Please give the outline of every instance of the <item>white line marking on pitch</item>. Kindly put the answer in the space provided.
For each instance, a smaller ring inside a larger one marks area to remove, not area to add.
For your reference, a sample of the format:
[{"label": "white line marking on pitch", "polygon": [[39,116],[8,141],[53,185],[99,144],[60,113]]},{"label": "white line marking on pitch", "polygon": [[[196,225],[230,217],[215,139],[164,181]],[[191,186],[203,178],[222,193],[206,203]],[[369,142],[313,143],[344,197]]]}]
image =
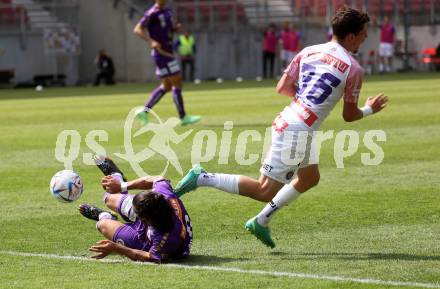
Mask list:
[{"label": "white line marking on pitch", "polygon": [[239,273],[248,274],[273,276],[280,277],[297,278],[336,281],[360,283],[378,285],[385,285],[407,287],[432,288],[440,288],[440,284],[415,282],[389,281],[376,279],[362,278],[357,278],[337,276],[332,276],[313,274],[290,272],[266,271],[260,270],[244,269],[229,267],[206,266],[194,265],[172,264],[166,264],[158,265],[151,263],[146,263],[127,261],[112,259],[103,259],[98,261],[90,258],[77,256],[60,255],[50,254],[30,253],[11,251],[0,251],[0,254],[16,256],[31,257],[39,257],[53,259],[99,262],[108,263],[123,263],[137,265],[158,266],[181,269],[188,269]]}]

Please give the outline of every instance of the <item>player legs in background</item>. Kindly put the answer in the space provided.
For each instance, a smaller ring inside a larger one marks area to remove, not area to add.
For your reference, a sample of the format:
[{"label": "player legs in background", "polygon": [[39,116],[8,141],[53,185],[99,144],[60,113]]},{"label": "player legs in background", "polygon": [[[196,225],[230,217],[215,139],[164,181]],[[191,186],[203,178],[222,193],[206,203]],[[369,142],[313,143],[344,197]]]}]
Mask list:
[{"label": "player legs in background", "polygon": [[183,98],[182,95],[182,78],[178,64],[176,60],[162,56],[154,57],[157,67],[156,73],[161,79],[161,85],[154,90],[148,100],[145,104],[143,110],[138,111],[137,115],[144,123],[148,123],[148,113],[160,100],[166,93],[172,90],[173,94],[173,98],[181,120],[181,125],[186,125],[194,123],[200,120],[201,116],[195,116],[187,115],[185,111]]}]

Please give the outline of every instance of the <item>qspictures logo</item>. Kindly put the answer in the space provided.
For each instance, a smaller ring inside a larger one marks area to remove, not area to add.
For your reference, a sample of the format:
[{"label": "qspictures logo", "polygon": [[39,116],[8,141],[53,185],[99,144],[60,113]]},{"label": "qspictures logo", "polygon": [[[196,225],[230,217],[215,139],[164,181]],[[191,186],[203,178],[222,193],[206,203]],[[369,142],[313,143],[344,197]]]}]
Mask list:
[{"label": "qspictures logo", "polygon": [[[180,127],[180,119],[173,117],[163,120],[152,110],[149,111],[151,121],[134,131],[139,122],[136,118],[136,113],[140,108],[135,106],[128,114],[124,123],[123,145],[121,151],[109,152],[104,148],[109,139],[109,132],[102,130],[90,130],[85,137],[84,142],[88,150],[82,154],[82,160],[85,165],[95,165],[93,155],[115,156],[120,159],[129,163],[133,171],[140,177],[149,175],[147,160],[157,156],[163,160],[160,165],[161,175],[166,175],[167,171],[172,169],[182,176],[184,170],[178,158],[190,157],[192,165],[216,161],[218,165],[250,166],[259,163],[270,168],[264,161],[268,153],[277,157],[286,165],[296,165],[306,161],[310,163],[318,163],[322,144],[327,141],[334,139],[333,156],[337,168],[345,168],[344,160],[353,156],[360,151],[360,162],[366,166],[380,165],[384,159],[384,151],[380,145],[386,141],[386,133],[382,130],[370,130],[363,133],[352,130],[344,130],[337,132],[333,130],[323,131],[306,131],[290,130],[286,127],[281,130],[276,125],[266,128],[263,134],[256,130],[234,130],[234,125],[232,121],[225,121],[221,133],[211,130],[203,129],[194,133],[194,129],[187,129],[182,133],[178,133],[177,127]],[[73,169],[73,163],[79,158],[82,140],[81,134],[76,130],[63,130],[58,134],[55,147],[55,159],[64,165],[64,169]],[[175,150],[184,141],[192,143],[190,150],[178,155]],[[139,144],[135,139],[145,134],[149,135],[147,143]],[[261,144],[263,148],[261,153],[251,153],[251,147]],[[134,148],[142,147],[137,152]]]}]

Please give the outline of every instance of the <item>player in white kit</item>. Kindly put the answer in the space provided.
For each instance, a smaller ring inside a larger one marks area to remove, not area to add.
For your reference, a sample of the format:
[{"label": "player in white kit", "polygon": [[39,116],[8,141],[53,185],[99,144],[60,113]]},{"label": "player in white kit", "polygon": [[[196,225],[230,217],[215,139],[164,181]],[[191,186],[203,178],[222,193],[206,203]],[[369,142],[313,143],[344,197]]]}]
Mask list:
[{"label": "player in white kit", "polygon": [[227,192],[238,194],[268,203],[258,215],[247,222],[245,227],[266,245],[272,248],[276,246],[271,237],[268,225],[274,212],[297,199],[300,195],[318,184],[320,176],[318,166],[317,151],[313,148],[313,134],[342,97],[344,101],[343,118],[348,122],[359,120],[383,109],[389,99],[382,94],[367,99],[365,106],[358,108],[358,99],[363,77],[363,70],[351,54],[356,52],[367,37],[367,25],[369,18],[367,14],[358,10],[345,6],[337,11],[332,21],[333,39],[328,43],[306,47],[295,57],[285,71],[277,86],[277,92],[292,98],[292,103],[282,111],[273,122],[272,135],[272,145],[260,170],[261,174],[259,181],[245,176],[225,174],[211,174],[206,172],[199,166],[192,169],[176,187],[175,191],[180,195],[202,186],[214,187]]}]

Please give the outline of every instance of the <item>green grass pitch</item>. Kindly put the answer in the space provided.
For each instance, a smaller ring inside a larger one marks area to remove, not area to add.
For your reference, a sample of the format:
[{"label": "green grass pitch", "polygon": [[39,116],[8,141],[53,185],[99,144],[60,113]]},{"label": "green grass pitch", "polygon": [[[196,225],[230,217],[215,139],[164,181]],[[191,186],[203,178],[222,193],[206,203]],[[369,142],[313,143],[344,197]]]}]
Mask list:
[{"label": "green grass pitch", "polygon": [[[82,201],[101,205],[100,172],[94,167],[83,163],[82,154],[91,152],[84,140],[91,129],[108,131],[108,140],[99,142],[131,179],[136,176],[129,164],[113,155],[123,152],[124,120],[130,108],[143,104],[153,86],[140,84],[123,84],[113,87],[53,88],[38,92],[31,90],[0,90],[0,288],[290,288],[440,288],[440,83],[438,74],[408,74],[379,76],[367,78],[361,93],[361,104],[369,96],[384,91],[390,98],[389,106],[381,113],[355,123],[345,123],[341,116],[340,102],[321,128],[325,131],[358,130],[362,136],[369,129],[380,129],[386,131],[387,141],[380,144],[385,154],[384,162],[377,166],[363,166],[360,153],[368,152],[361,139],[359,150],[345,161],[345,169],[337,169],[333,155],[334,139],[323,143],[320,162],[321,183],[275,216],[271,227],[277,246],[274,250],[266,248],[243,228],[245,221],[256,214],[265,204],[210,189],[200,189],[182,198],[192,220],[194,235],[192,255],[176,267],[164,265],[141,266],[124,258],[110,256],[116,263],[89,261],[88,247],[102,238],[91,221],[80,216],[76,208]],[[288,99],[275,93],[275,81],[245,81],[241,83],[229,82],[188,85],[183,95],[188,113],[203,115],[202,121],[191,127],[178,127],[176,132],[181,133],[194,129],[190,136],[179,145],[172,145],[185,172],[190,167],[193,136],[199,130],[213,130],[220,141],[225,121],[233,121],[234,125],[229,164],[218,164],[218,145],[215,159],[202,164],[207,170],[259,176],[259,162],[249,166],[238,166],[234,157],[237,134],[250,128],[263,134],[278,112],[288,103]],[[53,174],[63,168],[63,164],[55,159],[55,147],[58,134],[65,129],[77,130],[81,137],[79,157],[73,165],[85,183],[85,191],[80,200],[70,204],[59,203],[49,194],[49,181]],[[178,115],[169,93],[154,109],[163,119]],[[166,163],[162,157],[154,155],[140,165],[151,174],[160,173]],[[133,140],[137,152],[148,144],[149,138],[148,134]],[[261,153],[262,142],[249,142],[247,153]],[[182,177],[170,166],[167,176],[175,184]]]}]

